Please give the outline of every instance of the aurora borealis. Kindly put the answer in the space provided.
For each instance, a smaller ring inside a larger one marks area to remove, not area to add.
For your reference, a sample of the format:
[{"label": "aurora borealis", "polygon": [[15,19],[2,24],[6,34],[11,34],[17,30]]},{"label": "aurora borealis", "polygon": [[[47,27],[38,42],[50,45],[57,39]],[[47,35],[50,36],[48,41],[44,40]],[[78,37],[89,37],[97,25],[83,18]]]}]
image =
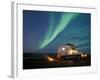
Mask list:
[{"label": "aurora borealis", "polygon": [[91,21],[91,14],[89,13],[82,13],[66,12],[58,12],[42,11],[35,11],[27,10],[23,10],[23,51],[26,52],[41,52],[41,53],[45,52],[56,53],[59,46],[66,45],[68,43],[72,43],[80,50],[87,51],[85,52],[90,53],[90,48],[91,44],[90,42],[91,38],[90,36],[91,24],[90,19]]},{"label": "aurora borealis", "polygon": [[[48,30],[46,38],[44,40],[40,46],[40,48],[44,48],[46,46],[56,38],[57,36],[58,35],[65,29],[72,19],[78,15],[79,14],[69,13],[63,13],[61,17],[61,19],[58,24],[58,25],[54,27],[56,27],[54,31],[52,31],[52,30],[54,26],[52,24],[54,23],[51,21],[55,21],[52,19],[49,21],[51,22],[49,27],[51,28]],[[50,16],[53,17],[53,16],[54,15]]]}]

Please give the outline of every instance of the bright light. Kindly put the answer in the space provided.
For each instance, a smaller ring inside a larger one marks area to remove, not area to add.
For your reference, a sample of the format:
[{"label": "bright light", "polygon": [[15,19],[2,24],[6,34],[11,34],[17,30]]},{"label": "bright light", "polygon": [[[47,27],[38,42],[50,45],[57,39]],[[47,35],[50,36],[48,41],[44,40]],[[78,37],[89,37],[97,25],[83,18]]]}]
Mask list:
[{"label": "bright light", "polygon": [[48,60],[50,61],[54,61],[54,59],[48,56]]},{"label": "bright light", "polygon": [[83,55],[86,57],[87,57],[87,54]]},{"label": "bright light", "polygon": [[87,57],[87,54],[81,54],[81,57]]},{"label": "bright light", "polygon": [[81,57],[84,57],[84,54],[82,54]]},{"label": "bright light", "polygon": [[66,48],[62,48],[63,52],[65,49]]},{"label": "bright light", "polygon": [[76,50],[74,50],[74,53],[78,53],[78,51]]},{"label": "bright light", "polygon": [[72,55],[73,51],[74,50],[70,50],[69,54]]}]

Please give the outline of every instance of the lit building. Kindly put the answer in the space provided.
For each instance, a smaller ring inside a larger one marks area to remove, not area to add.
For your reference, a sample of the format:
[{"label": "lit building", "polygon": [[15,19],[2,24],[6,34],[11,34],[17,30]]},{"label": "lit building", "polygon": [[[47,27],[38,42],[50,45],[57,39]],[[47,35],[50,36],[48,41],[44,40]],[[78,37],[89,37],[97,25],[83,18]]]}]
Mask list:
[{"label": "lit building", "polygon": [[70,55],[75,55],[79,54],[76,48],[73,44],[67,44],[66,46],[62,46],[58,48],[58,53],[57,57],[60,58],[61,56]]}]

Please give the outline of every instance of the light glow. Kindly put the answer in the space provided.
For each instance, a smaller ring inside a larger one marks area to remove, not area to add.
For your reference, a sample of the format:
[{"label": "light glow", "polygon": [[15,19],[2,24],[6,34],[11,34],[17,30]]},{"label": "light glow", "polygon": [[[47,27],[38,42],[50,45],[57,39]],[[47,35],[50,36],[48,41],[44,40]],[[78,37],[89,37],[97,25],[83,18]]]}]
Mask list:
[{"label": "light glow", "polygon": [[72,55],[73,54],[73,50],[70,50],[69,54]]},{"label": "light glow", "polygon": [[84,54],[81,54],[82,59],[84,56]]},{"label": "light glow", "polygon": [[77,50],[73,50],[73,51],[76,55],[78,52]]},{"label": "light glow", "polygon": [[62,48],[62,51],[66,50],[64,49],[66,48]]},{"label": "light glow", "polygon": [[87,54],[83,55],[86,57],[87,57]]},{"label": "light glow", "polygon": [[53,60],[54,62],[54,59],[48,56],[48,60],[52,62]]}]

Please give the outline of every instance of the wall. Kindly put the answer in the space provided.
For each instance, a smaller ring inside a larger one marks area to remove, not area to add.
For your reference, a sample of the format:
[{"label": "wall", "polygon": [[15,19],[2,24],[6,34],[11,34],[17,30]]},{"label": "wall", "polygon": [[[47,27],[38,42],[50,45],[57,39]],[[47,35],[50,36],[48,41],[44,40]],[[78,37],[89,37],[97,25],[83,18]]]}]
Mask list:
[{"label": "wall", "polygon": [[[10,62],[11,58],[11,0],[1,0],[0,3],[0,55],[1,53],[0,58],[0,80],[11,80],[10,76],[10,72],[11,68],[10,70],[11,60]],[[97,73],[83,74],[67,75],[63,76],[47,77],[39,78],[33,79],[35,78],[29,79],[21,79],[24,80],[34,80],[32,79],[37,80],[85,80],[83,79],[88,80],[99,80],[100,76],[99,78],[100,72],[100,68],[99,70],[100,65],[99,60],[100,62],[100,54],[98,51],[98,71]],[[97,12],[98,12],[97,14],[98,18],[97,16],[97,21],[99,21],[100,21],[100,9],[99,0],[97,3],[97,0],[38,0],[34,0],[34,2],[39,3],[54,4],[61,4],[65,5],[69,4],[66,2],[72,2],[73,5],[73,2],[76,3],[76,1],[80,2],[77,4],[81,5],[92,6],[97,6]],[[98,35],[95,36],[98,36],[97,42],[95,43],[98,43],[97,47],[99,51],[99,46],[100,48],[99,43],[100,45],[99,39],[100,41],[99,32],[100,28],[98,27],[100,26],[99,22],[97,24],[99,25],[94,27],[98,28],[97,33],[98,31]],[[32,0],[28,0],[30,1]],[[32,1],[33,3],[33,0]]]}]

